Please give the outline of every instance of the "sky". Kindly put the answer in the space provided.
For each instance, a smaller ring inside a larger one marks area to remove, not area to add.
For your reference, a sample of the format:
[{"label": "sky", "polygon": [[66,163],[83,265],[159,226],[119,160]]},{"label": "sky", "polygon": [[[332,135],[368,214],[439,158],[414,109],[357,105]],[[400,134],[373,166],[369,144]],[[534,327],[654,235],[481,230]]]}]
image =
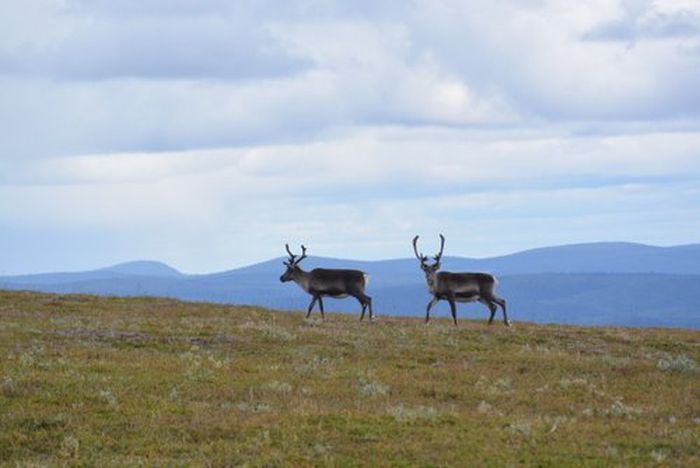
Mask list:
[{"label": "sky", "polygon": [[155,259],[190,273],[221,271],[283,255],[285,243],[306,245],[311,255],[364,259],[409,257],[413,235],[421,234],[424,252],[438,249],[438,232],[447,236],[445,255],[488,257],[541,246],[603,241],[630,241],[664,246],[700,242],[700,0],[583,0],[578,2],[539,0],[292,1],[154,0],[0,0],[0,275],[92,269],[130,260]]}]

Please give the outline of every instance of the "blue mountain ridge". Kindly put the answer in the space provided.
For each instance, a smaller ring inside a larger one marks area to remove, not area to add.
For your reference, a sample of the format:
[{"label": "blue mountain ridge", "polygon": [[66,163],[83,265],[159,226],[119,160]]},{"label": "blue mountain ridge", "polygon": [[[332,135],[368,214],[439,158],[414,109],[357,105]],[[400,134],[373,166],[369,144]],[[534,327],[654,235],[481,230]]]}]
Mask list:
[{"label": "blue mountain ridge", "polygon": [[[443,269],[449,271],[488,271],[499,277],[499,294],[508,300],[509,312],[513,320],[594,325],[659,326],[700,328],[700,244],[666,247],[659,247],[629,243],[596,243],[539,248],[497,257],[479,259],[456,257],[443,257]],[[256,264],[217,273],[198,275],[184,274],[161,262],[145,261],[130,262],[92,271],[0,277],[0,288],[33,290],[63,293],[83,293],[126,296],[135,295],[163,296],[189,300],[256,305],[282,309],[305,309],[310,298],[295,285],[280,283],[279,277],[284,270],[283,256]],[[304,268],[337,267],[362,269],[371,275],[367,291],[374,299],[375,309],[379,315],[405,315],[422,316],[429,298],[424,278],[415,258],[369,261],[316,257],[312,256],[304,261]],[[358,313],[359,305],[352,299],[339,300],[327,299],[326,306],[329,310]],[[486,318],[488,310],[480,304],[459,305],[459,317]],[[434,309],[433,316],[448,316],[447,304],[440,304]]]}]

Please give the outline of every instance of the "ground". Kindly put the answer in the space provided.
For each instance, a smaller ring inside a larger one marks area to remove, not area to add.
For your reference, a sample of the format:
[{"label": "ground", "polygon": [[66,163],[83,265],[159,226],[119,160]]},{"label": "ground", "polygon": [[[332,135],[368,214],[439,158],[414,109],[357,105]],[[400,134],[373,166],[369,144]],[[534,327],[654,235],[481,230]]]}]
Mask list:
[{"label": "ground", "polygon": [[328,314],[326,321],[304,319],[303,313],[148,298],[109,298],[0,291],[0,463],[7,465],[49,464],[132,465],[346,465],[496,465],[519,464],[544,466],[629,464],[700,466],[700,331],[667,329],[595,328],[517,323],[511,328],[463,319],[456,328],[445,317],[426,325],[416,318],[380,317],[376,323],[359,322],[357,316]]}]

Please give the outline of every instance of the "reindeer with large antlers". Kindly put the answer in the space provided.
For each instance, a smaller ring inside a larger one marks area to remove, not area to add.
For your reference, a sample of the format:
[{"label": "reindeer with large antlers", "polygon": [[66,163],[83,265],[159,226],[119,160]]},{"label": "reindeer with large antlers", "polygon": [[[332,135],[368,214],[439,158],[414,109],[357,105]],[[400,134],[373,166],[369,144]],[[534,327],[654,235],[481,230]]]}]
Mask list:
[{"label": "reindeer with large antlers", "polygon": [[306,317],[309,317],[314,306],[318,302],[322,318],[325,319],[323,302],[322,297],[343,298],[350,296],[355,297],[360,303],[362,307],[360,321],[364,318],[366,310],[369,309],[369,317],[371,321],[374,317],[372,309],[372,299],[364,293],[364,289],[368,283],[369,275],[359,270],[341,269],[330,269],[316,268],[308,272],[301,269],[298,264],[307,257],[305,247],[301,245],[302,253],[300,257],[292,253],[287,243],[285,246],[289,257],[288,261],[283,262],[287,269],[280,278],[281,282],[293,281],[313,297],[308,309]]},{"label": "reindeer with large antlers", "polygon": [[417,243],[419,236],[414,236],[413,245],[414,252],[421,264],[421,268],[425,274],[429,290],[433,297],[427,306],[425,322],[429,321],[431,308],[440,300],[445,300],[449,303],[454,324],[457,325],[456,308],[456,302],[471,302],[478,301],[486,305],[490,311],[489,326],[492,322],[499,305],[503,312],[503,319],[506,326],[511,326],[507,316],[505,300],[496,296],[495,291],[497,280],[493,275],[484,273],[453,273],[444,271],[438,273],[445,243],[444,235],[440,234],[441,243],[439,253],[434,256],[434,262],[430,265],[428,257],[418,252]]}]

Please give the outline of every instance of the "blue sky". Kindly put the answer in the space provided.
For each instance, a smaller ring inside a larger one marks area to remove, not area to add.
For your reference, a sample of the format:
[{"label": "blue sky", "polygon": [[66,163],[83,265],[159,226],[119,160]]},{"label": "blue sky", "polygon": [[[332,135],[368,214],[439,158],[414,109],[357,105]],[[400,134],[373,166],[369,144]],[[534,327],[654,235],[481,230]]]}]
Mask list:
[{"label": "blue sky", "polygon": [[135,259],[159,259],[187,272],[218,271],[284,254],[284,242],[308,244],[310,254],[367,259],[409,257],[411,236],[448,236],[447,255],[483,257],[546,245],[612,240],[668,245],[700,242],[700,0],[629,1],[357,1],[309,0],[297,2],[197,0],[29,0],[0,3],[0,274],[87,269]]}]

